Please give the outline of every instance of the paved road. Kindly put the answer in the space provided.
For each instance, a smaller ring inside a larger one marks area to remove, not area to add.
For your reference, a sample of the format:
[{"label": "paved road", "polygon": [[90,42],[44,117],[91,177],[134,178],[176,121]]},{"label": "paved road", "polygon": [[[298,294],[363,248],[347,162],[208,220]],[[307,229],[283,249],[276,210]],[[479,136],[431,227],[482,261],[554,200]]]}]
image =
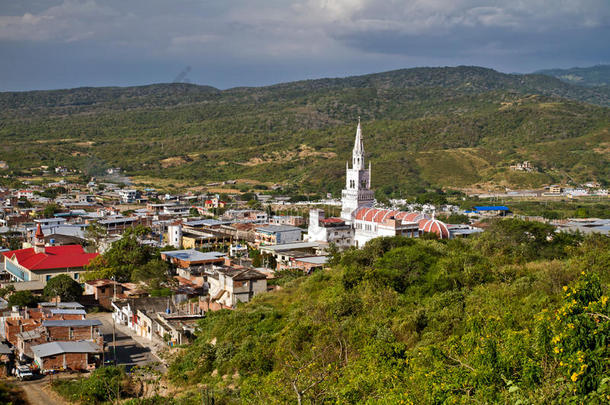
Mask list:
[{"label": "paved road", "polygon": [[[150,348],[142,346],[129,335],[115,327],[116,352],[117,364],[125,365],[128,369],[135,365],[142,365],[154,362],[158,362],[158,360],[152,353]],[[98,319],[102,322],[101,331],[104,336],[104,340],[106,348],[106,359],[114,360],[113,331],[113,326],[112,317],[110,313],[87,314],[87,319]]]}]

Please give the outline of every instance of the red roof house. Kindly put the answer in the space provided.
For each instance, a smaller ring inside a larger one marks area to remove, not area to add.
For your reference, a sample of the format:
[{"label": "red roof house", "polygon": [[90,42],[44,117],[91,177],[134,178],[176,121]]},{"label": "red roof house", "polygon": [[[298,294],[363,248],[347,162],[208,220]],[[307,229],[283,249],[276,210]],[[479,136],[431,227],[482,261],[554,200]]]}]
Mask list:
[{"label": "red roof house", "polygon": [[15,281],[41,281],[45,282],[52,277],[59,274],[69,274],[77,281],[82,270],[100,253],[86,253],[81,245],[49,246],[44,246],[44,237],[39,224],[35,238],[35,247],[3,252],[4,260],[3,267],[6,272],[8,272]]}]

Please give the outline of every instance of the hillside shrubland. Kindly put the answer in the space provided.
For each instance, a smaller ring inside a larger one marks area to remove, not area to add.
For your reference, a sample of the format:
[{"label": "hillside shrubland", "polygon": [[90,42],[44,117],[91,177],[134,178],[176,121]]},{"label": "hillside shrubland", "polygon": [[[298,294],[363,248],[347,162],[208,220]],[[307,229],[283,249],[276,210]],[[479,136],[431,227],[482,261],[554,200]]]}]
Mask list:
[{"label": "hillside shrubland", "polygon": [[217,403],[406,403],[421,404],[444,403],[607,403],[610,398],[610,309],[608,285],[610,278],[610,238],[598,235],[558,234],[548,225],[517,220],[495,221],[486,232],[474,238],[443,241],[431,239],[381,238],[370,241],[364,248],[333,255],[330,269],[290,281],[279,291],[260,296],[235,310],[210,313],[199,325],[197,341],[181,350],[172,362],[167,377],[178,389],[174,403],[199,402],[201,386],[213,392]]},{"label": "hillside shrubland", "polygon": [[[79,169],[88,175],[100,175],[107,167],[123,167],[128,174],[148,178],[167,178],[197,186],[212,181],[240,178],[290,184],[302,192],[339,192],[343,182],[341,175],[351,150],[357,117],[362,116],[365,147],[374,167],[373,187],[394,185],[405,193],[424,187],[464,187],[489,182],[500,186],[534,187],[555,182],[597,180],[604,183],[610,178],[607,145],[610,140],[610,89],[574,86],[544,75],[509,75],[478,67],[408,69],[355,77],[301,81],[258,88],[214,89],[206,86],[166,84],[124,88],[93,88],[0,94],[0,133],[3,155],[14,175],[30,173],[26,170],[37,165],[66,166]],[[509,164],[529,159],[541,172],[515,174],[508,170]]]}]

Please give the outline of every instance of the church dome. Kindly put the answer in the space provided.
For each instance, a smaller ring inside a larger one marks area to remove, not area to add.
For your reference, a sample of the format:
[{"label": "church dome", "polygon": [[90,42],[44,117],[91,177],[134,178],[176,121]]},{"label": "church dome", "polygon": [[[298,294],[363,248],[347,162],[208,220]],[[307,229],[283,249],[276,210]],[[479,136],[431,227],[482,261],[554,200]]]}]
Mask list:
[{"label": "church dome", "polygon": [[439,239],[450,239],[450,232],[446,224],[434,218],[426,220],[419,221],[419,229],[424,232],[435,233],[438,235]]}]

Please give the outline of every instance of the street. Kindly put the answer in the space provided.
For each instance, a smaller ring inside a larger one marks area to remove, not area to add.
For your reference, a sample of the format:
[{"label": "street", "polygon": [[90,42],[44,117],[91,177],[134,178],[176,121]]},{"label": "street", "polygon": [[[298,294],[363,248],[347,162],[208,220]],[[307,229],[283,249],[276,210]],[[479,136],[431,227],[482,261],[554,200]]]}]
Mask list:
[{"label": "street", "polygon": [[[125,326],[115,325],[116,354],[117,364],[121,365],[125,365],[128,370],[135,365],[144,365],[153,362],[157,362],[160,360],[155,357],[150,348],[141,345],[128,334],[124,332]],[[105,312],[87,314],[87,319],[99,319],[102,323],[100,329],[103,334],[106,350],[106,360],[114,360],[113,331],[113,322],[111,313]]]}]

